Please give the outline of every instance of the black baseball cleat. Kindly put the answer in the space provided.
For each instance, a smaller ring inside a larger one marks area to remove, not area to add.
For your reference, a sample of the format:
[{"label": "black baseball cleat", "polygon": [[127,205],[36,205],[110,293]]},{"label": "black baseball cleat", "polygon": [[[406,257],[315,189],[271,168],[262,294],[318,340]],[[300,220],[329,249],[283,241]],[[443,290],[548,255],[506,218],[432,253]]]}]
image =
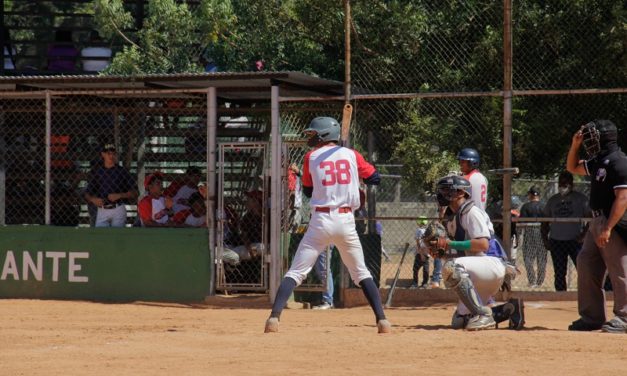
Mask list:
[{"label": "black baseball cleat", "polygon": [[602,324],[592,324],[582,320],[583,319],[577,319],[579,320],[575,320],[572,324],[568,326],[568,330],[571,331],[593,331],[598,330],[602,328]]},{"label": "black baseball cleat", "polygon": [[524,313],[524,303],[522,298],[510,298],[507,302],[513,305],[514,309],[510,316],[509,321],[509,329],[517,330],[521,330],[524,326],[525,322]]}]

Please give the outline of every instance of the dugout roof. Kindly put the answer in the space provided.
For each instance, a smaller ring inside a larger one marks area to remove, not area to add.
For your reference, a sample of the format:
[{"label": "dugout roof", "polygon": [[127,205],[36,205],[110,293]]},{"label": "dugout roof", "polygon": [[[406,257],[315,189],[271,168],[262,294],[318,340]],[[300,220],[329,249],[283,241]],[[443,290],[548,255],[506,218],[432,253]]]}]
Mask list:
[{"label": "dugout roof", "polygon": [[156,91],[205,89],[211,87],[217,87],[217,97],[225,100],[258,101],[270,100],[270,87],[277,84],[280,88],[280,97],[287,97],[343,96],[343,82],[327,80],[299,72],[286,71],[284,72],[226,72],[204,73],[164,74],[152,74],[137,76],[105,75],[65,75],[43,76],[0,76],[0,96],[4,93],[19,93],[28,94],[29,92],[46,90],[61,91],[83,92],[96,95],[95,91],[109,90],[114,91],[138,91],[147,90]]}]

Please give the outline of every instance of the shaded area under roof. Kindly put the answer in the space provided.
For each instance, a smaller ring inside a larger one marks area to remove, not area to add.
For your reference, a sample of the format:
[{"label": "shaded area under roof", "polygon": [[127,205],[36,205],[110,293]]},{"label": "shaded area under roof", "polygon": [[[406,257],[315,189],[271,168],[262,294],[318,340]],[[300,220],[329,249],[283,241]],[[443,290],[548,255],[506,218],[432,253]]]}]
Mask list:
[{"label": "shaded area under roof", "polygon": [[249,100],[260,101],[269,100],[271,95],[270,88],[274,85],[280,86],[280,97],[343,96],[343,82],[323,79],[299,72],[286,71],[284,72],[227,72],[205,73],[165,74],[154,74],[138,76],[98,75],[66,75],[44,76],[0,76],[0,98],[3,93],[25,93],[44,90],[63,91],[127,90],[133,90],[204,89],[211,87],[216,87],[218,97],[225,100]]}]

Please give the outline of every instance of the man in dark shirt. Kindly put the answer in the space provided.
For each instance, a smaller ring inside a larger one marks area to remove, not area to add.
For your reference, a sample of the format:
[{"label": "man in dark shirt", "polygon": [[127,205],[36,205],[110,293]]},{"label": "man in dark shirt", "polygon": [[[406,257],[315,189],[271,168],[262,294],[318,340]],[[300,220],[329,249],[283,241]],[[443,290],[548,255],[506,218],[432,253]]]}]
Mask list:
[{"label": "man in dark shirt", "polygon": [[[523,251],[523,256],[529,287],[540,287],[544,282],[547,259],[547,251],[543,245],[539,222],[524,222],[523,225],[524,234],[522,247]],[[540,200],[540,193],[538,189],[532,186],[527,192],[529,201],[522,205],[520,212],[520,218],[535,218],[542,217],[544,208]]]},{"label": "man in dark shirt", "polygon": [[[542,222],[541,227],[541,232],[546,248],[550,251],[555,273],[554,284],[556,291],[567,291],[567,286],[566,278],[568,269],[568,256],[577,267],[577,256],[580,251],[586,228],[581,222],[576,222]],[[573,190],[573,175],[566,171],[559,174],[558,185],[559,193],[550,197],[544,208],[544,217],[559,218],[581,218],[590,216],[590,210],[588,204],[588,198],[583,194]]]},{"label": "man in dark shirt", "polygon": [[103,164],[93,170],[87,187],[85,196],[86,200],[94,205],[98,208],[96,220],[96,227],[124,227],[126,223],[126,210],[125,205],[136,199],[137,195],[136,183],[127,170],[123,167],[117,164],[117,152],[114,144],[105,144],[101,151],[101,156],[103,160]]},{"label": "man in dark shirt", "polygon": [[[610,120],[594,120],[580,128],[573,136],[567,159],[567,168],[571,173],[591,176],[590,206],[593,216],[589,230],[585,238],[583,248],[578,257],[578,306],[580,317],[569,326],[568,330],[583,331],[600,330],[611,333],[627,333],[627,158],[617,145],[618,133],[616,126]],[[605,301],[603,282],[606,270],[614,289],[614,318],[606,322]],[[583,144],[587,156],[587,160],[579,160],[578,151]]]}]

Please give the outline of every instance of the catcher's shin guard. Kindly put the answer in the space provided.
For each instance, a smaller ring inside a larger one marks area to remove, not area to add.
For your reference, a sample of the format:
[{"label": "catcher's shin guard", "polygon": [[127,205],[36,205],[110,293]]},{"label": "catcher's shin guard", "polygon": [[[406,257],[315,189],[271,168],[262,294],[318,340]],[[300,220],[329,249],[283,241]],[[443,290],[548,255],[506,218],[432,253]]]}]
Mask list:
[{"label": "catcher's shin guard", "polygon": [[456,309],[452,317],[451,322],[452,329],[462,329],[466,328],[467,325],[469,320],[472,316],[470,314],[464,315],[460,315]]},{"label": "catcher's shin guard", "polygon": [[515,308],[513,304],[509,302],[498,306],[492,307],[492,316],[497,325],[502,322],[509,320],[511,316],[514,312]]},{"label": "catcher's shin guard", "polygon": [[507,304],[511,304],[513,306],[514,310],[509,318],[509,329],[518,330],[523,329],[525,323],[524,308],[524,303],[522,298],[510,298]]},{"label": "catcher's shin guard", "polygon": [[442,272],[443,278],[446,286],[455,291],[461,301],[473,315],[492,315],[492,310],[488,307],[483,305],[480,298],[477,293],[471,280],[463,265],[457,264],[453,260],[449,260],[443,265]]}]

